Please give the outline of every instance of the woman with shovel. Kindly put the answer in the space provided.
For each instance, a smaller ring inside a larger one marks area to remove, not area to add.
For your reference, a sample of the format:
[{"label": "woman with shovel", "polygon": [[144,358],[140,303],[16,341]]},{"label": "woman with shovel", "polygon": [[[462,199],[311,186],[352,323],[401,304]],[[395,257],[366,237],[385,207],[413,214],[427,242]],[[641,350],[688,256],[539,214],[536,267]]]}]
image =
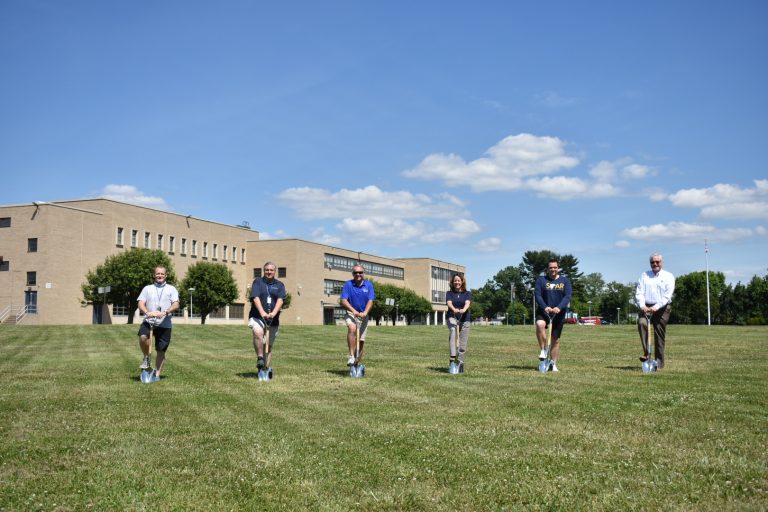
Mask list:
[{"label": "woman with shovel", "polygon": [[465,277],[459,274],[454,274],[451,279],[451,289],[446,294],[446,302],[448,309],[449,347],[450,358],[449,373],[463,373],[465,353],[467,349],[471,318],[470,308],[471,304],[471,292],[467,290]]}]

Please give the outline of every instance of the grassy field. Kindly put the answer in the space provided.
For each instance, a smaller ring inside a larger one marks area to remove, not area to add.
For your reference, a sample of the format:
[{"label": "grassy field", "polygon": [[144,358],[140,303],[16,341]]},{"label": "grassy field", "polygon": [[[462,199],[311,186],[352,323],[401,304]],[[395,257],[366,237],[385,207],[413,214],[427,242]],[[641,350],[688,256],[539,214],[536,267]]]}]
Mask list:
[{"label": "grassy field", "polygon": [[139,381],[136,326],[0,327],[0,510],[513,510],[768,510],[768,327],[670,326],[665,372],[647,375],[640,371],[639,344],[634,326],[565,327],[559,374],[539,374],[532,327],[472,327],[466,375],[447,374],[447,329],[440,327],[371,327],[369,335],[366,378],[348,378],[343,327],[283,327],[275,349],[273,382],[259,382],[246,327],[177,325],[162,381],[146,385]]}]

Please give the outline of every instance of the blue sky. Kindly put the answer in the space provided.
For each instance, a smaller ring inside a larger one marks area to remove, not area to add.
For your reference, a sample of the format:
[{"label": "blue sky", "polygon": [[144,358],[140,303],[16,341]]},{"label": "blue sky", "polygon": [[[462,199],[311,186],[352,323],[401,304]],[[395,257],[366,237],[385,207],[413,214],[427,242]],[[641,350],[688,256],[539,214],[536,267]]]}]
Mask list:
[{"label": "blue sky", "polygon": [[520,262],[524,251],[546,249],[577,256],[583,273],[600,272],[607,281],[633,282],[646,267],[649,253],[662,252],[667,269],[678,275],[705,269],[704,240],[710,241],[709,265],[735,283],[768,272],[768,173],[765,150],[768,122],[768,3],[760,1],[546,1],[430,1],[354,2],[3,0],[0,4],[0,205],[104,196],[233,225],[246,221],[265,238],[299,238],[390,257],[431,257],[466,265],[470,287],[480,287],[500,269]]}]

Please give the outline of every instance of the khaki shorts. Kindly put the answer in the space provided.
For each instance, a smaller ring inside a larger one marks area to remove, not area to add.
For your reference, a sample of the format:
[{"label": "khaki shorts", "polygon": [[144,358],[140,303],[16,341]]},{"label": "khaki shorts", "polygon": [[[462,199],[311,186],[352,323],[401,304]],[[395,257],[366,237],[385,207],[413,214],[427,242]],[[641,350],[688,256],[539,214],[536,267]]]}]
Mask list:
[{"label": "khaki shorts", "polygon": [[[367,330],[369,317],[366,316],[361,322],[359,327],[360,331],[360,339],[364,341],[367,333]],[[359,320],[350,313],[348,311],[345,315],[344,320],[347,325],[353,325]]]}]

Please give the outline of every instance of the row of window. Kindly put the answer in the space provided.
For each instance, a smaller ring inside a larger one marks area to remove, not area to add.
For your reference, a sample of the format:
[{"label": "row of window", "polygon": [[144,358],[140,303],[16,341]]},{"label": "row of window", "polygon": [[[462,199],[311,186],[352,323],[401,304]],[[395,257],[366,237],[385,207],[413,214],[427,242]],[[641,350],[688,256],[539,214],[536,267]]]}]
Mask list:
[{"label": "row of window", "polygon": [[[285,267],[277,267],[277,278],[286,278],[287,276],[287,268]],[[254,268],[253,271],[253,277],[254,279],[262,277],[262,269],[260,268]]]},{"label": "row of window", "polygon": [[446,294],[451,288],[451,277],[455,274],[463,275],[463,273],[440,267],[432,266],[431,273],[432,302],[442,304],[446,302]]},{"label": "row of window", "polygon": [[[234,303],[229,305],[229,319],[244,319],[245,311],[245,306],[241,303]],[[112,316],[127,316],[129,313],[129,304],[120,305],[114,304],[112,307]],[[226,313],[226,308],[220,308],[208,314],[208,318],[227,318]],[[183,317],[183,309],[178,309],[171,314],[175,317]]]},{"label": "row of window", "polygon": [[367,261],[362,261],[338,255],[328,254],[324,255],[326,268],[333,269],[351,271],[355,265],[361,265],[368,275],[385,277],[397,279],[404,279],[404,269],[400,267],[396,267]]},{"label": "row of window", "polygon": [[[197,240],[181,237],[179,245],[180,255],[184,257],[188,254],[194,257],[200,255],[204,258],[211,258],[216,261],[220,258],[224,261],[240,262],[245,263],[246,259],[246,248],[239,249],[235,246],[221,245],[204,241],[200,244]],[[170,254],[175,254],[177,247],[177,238],[171,234],[166,238],[164,234],[157,233],[154,239],[154,249],[165,250]],[[125,237],[126,233],[124,227],[116,227],[116,244],[121,247],[125,245]],[[151,232],[143,231],[141,247],[151,249],[153,240]],[[130,248],[139,247],[139,230],[132,229],[130,235]]]}]

